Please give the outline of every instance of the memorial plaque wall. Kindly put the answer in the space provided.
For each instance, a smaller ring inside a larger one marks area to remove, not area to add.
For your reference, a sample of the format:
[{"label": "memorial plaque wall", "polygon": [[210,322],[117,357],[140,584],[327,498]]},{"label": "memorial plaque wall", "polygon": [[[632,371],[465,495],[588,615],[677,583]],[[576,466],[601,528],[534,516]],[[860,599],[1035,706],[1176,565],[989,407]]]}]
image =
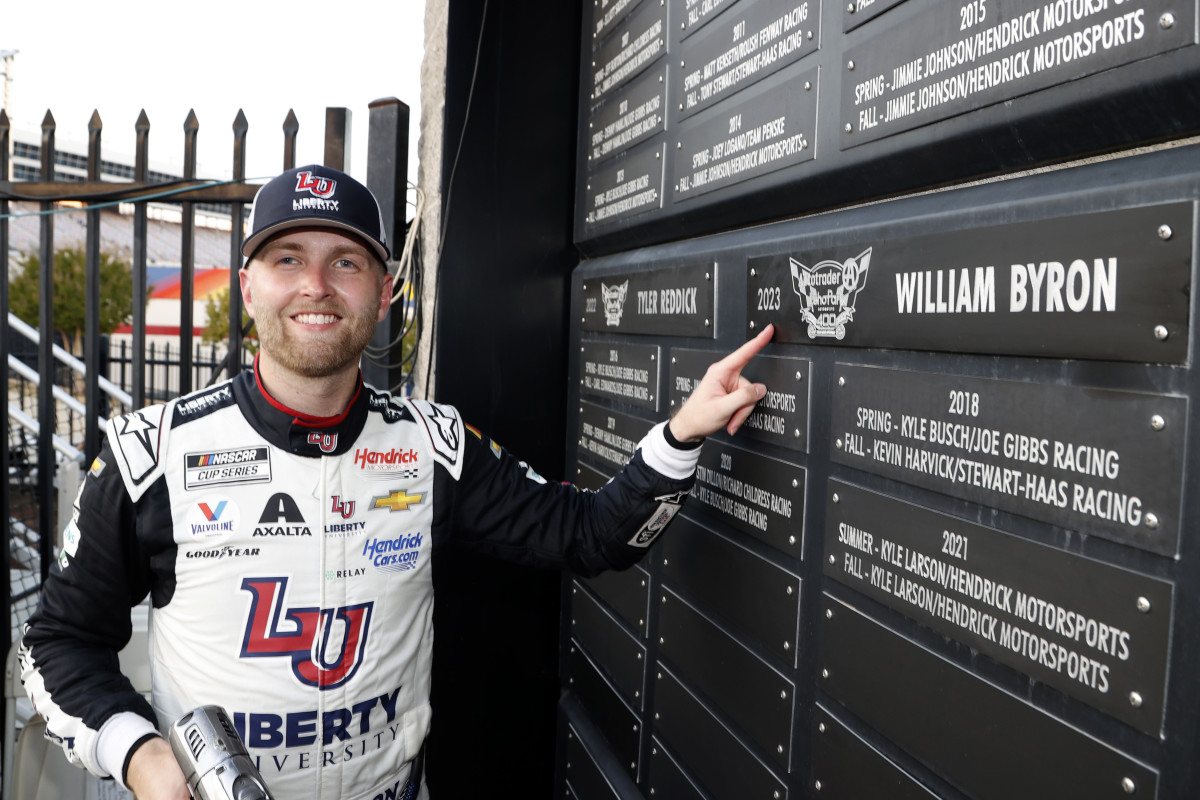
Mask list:
[{"label": "memorial plaque wall", "polygon": [[1128,798],[1187,800],[1200,796],[1200,684],[1189,678],[1200,658],[1200,489],[1200,429],[1189,417],[1199,391],[1194,326],[1200,166],[1200,58],[1197,3],[1157,0],[854,0],[838,5],[800,0],[599,0],[583,12],[574,238],[584,260],[571,279],[568,454],[580,486],[596,489],[617,473],[652,426],[687,403],[711,364],[771,325],[772,341],[741,373],[767,391],[737,432],[716,431],[701,447],[691,498],[639,567],[617,577],[569,579],[563,597],[575,613],[561,668],[583,682],[564,696],[565,725],[597,732],[586,747],[621,762],[622,798]]}]

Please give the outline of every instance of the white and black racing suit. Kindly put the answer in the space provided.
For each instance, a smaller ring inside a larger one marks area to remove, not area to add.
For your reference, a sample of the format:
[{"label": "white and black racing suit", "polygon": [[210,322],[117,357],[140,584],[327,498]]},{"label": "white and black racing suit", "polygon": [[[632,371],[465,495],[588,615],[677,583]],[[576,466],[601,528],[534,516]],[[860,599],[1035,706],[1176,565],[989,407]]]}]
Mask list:
[{"label": "white and black racing suit", "polygon": [[[282,407],[264,391],[254,372],[204,391],[111,420],[105,445],[85,479],[59,556],[22,641],[22,678],[36,709],[73,762],[122,782],[134,746],[196,707],[213,703],[226,709],[278,800],[364,800],[413,794],[416,758],[428,733],[432,631],[431,558],[450,541],[506,560],[592,573],[635,563],[676,511],[690,487],[698,450],[670,442],[662,424],[652,430],[624,470],[598,493],[543,481],[531,468],[464,423],[452,407],[394,398],[362,383],[343,415],[315,420]],[[131,636],[130,609],[150,594],[149,628],[152,704],[147,704],[119,671],[116,654]]]}]

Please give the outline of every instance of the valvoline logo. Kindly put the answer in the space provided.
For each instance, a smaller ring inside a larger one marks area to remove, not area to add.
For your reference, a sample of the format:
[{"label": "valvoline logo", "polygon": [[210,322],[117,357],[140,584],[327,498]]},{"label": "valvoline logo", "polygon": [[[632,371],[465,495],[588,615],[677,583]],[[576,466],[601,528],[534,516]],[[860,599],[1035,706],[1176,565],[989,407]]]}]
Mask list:
[{"label": "valvoline logo", "polygon": [[270,657],[290,657],[292,672],[303,684],[325,690],[337,688],[348,682],[362,664],[367,645],[373,602],[326,609],[314,608],[288,608],[284,603],[289,578],[283,577],[245,578],[241,588],[252,595],[241,652],[241,658]]},{"label": "valvoline logo", "polygon": [[229,498],[219,495],[211,495],[191,505],[187,511],[187,526],[193,538],[208,540],[221,540],[232,536],[237,530],[240,520],[240,515],[237,507]]}]

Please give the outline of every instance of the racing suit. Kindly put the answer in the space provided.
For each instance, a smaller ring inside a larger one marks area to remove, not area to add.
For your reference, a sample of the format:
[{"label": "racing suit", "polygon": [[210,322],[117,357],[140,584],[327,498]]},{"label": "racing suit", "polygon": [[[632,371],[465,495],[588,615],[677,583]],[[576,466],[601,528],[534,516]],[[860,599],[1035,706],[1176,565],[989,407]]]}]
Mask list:
[{"label": "racing suit", "polygon": [[[638,561],[679,507],[692,482],[698,450],[670,442],[662,424],[651,430],[625,469],[597,493],[546,482],[525,464],[463,422],[454,407],[394,398],[363,383],[342,416],[315,419],[284,408],[264,390],[254,371],[204,391],[111,420],[104,446],[83,482],[61,551],[23,638],[21,657],[25,690],[72,762],[123,783],[130,755],[141,742],[199,705],[224,706],[278,800],[362,800],[413,795],[419,783],[418,755],[428,732],[433,600],[430,559],[449,541],[507,560],[592,574]],[[149,705],[119,671],[116,654],[131,637],[130,608],[148,595],[152,692]]]}]

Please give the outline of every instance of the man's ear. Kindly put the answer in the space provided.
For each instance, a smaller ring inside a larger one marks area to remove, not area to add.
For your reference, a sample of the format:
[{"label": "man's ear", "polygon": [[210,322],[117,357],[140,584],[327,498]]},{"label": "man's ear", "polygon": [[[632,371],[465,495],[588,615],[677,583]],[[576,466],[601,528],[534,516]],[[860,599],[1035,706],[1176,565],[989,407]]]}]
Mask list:
[{"label": "man's ear", "polygon": [[392,301],[394,278],[385,268],[384,278],[382,282],[380,298],[380,303],[377,318],[377,322],[381,322],[387,315]]},{"label": "man's ear", "polygon": [[250,285],[251,279],[248,269],[248,264],[239,271],[240,289],[243,307],[251,318],[255,317],[251,296]]}]

